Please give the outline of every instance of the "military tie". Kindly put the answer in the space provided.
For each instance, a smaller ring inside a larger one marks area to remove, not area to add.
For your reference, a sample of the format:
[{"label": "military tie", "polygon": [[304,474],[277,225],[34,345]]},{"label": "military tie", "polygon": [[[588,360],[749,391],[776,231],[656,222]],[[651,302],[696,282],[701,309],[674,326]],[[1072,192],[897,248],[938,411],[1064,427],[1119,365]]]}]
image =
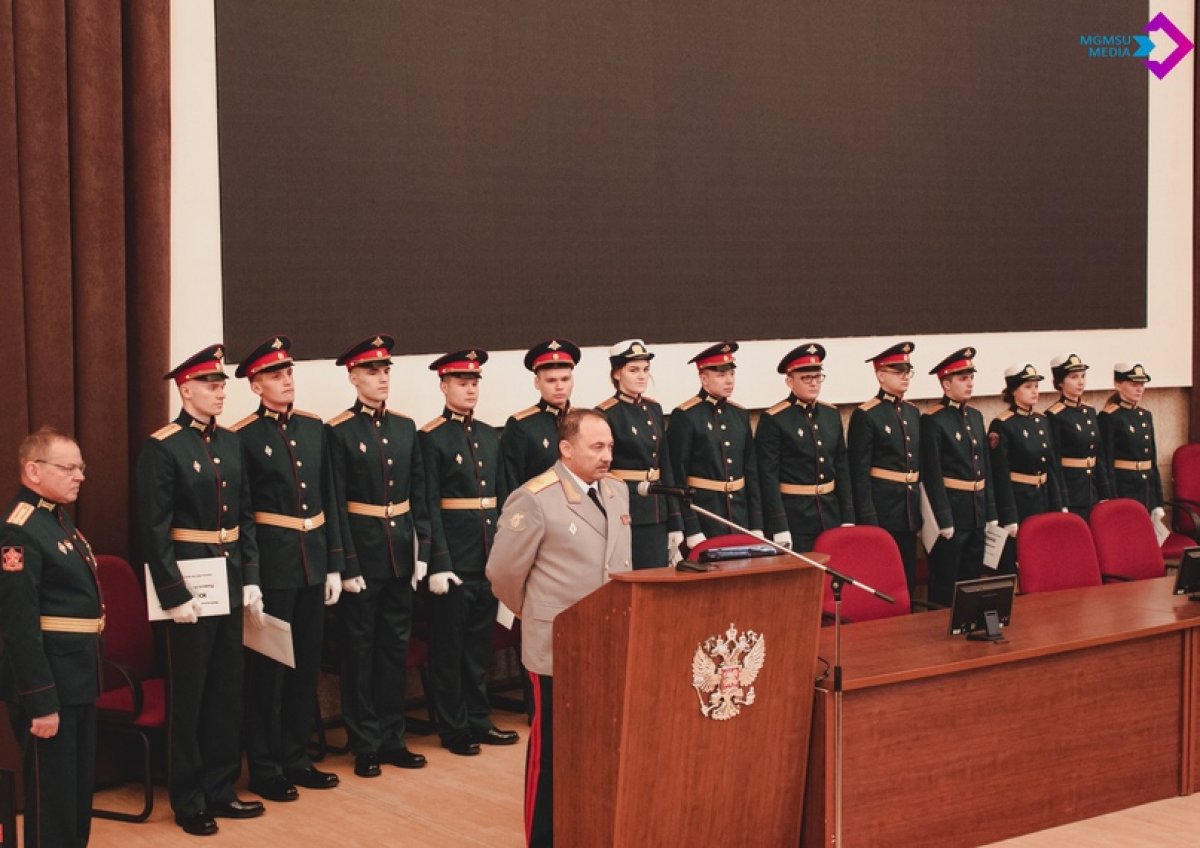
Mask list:
[{"label": "military tie", "polygon": [[597,487],[593,486],[588,488],[587,493],[589,497],[605,517],[607,517],[607,512],[599,497]]}]

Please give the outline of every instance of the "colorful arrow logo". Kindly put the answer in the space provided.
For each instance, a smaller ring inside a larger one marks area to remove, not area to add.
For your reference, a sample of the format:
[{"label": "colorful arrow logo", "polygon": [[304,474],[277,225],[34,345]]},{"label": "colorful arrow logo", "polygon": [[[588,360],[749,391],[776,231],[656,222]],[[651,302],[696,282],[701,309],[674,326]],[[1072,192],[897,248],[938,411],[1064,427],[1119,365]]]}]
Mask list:
[{"label": "colorful arrow logo", "polygon": [[[1160,12],[1144,27],[1144,32],[1151,33],[1161,31],[1171,38],[1175,44],[1173,51],[1163,60],[1144,59],[1144,64],[1159,80],[1163,79],[1194,47],[1193,43],[1178,29],[1170,19]],[[1143,53],[1144,43],[1141,36],[1135,36],[1139,44],[1138,56],[1148,56],[1149,52]]]}]

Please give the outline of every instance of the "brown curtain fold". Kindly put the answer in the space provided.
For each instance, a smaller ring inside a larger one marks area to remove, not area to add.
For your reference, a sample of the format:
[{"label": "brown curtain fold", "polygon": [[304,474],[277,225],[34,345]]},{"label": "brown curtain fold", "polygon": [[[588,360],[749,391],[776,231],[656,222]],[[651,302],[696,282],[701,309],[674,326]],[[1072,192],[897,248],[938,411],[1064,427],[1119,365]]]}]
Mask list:
[{"label": "brown curtain fold", "polygon": [[0,215],[0,383],[0,493],[5,499],[17,484],[16,446],[26,433],[46,423],[76,434],[90,469],[77,508],[77,521],[96,550],[130,556],[134,520],[131,478],[135,446],[162,422],[167,390],[160,378],[166,366],[169,322],[169,0],[127,0],[123,2],[0,0]]}]

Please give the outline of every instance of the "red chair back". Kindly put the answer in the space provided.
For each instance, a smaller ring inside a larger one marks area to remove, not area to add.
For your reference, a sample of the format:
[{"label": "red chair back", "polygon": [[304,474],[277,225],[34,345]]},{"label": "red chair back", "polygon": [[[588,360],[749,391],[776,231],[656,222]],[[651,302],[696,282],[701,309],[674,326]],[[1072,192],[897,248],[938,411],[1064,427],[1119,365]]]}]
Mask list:
[{"label": "red chair back", "polygon": [[707,538],[695,547],[689,550],[688,559],[695,561],[702,552],[715,548],[734,547],[745,547],[763,544],[760,540],[748,535],[740,533],[736,534],[729,534]]},{"label": "red chair back", "polygon": [[1159,547],[1150,516],[1143,505],[1133,499],[1119,498],[1096,504],[1091,510],[1089,523],[1102,575],[1137,580],[1164,576],[1166,572],[1162,549]]},{"label": "red chair back", "polygon": [[1021,524],[1017,538],[1017,552],[1019,583],[1022,593],[1030,593],[1102,584],[1100,569],[1091,533],[1086,522],[1079,516],[1072,513],[1044,513],[1029,517]]},{"label": "red chair back", "polygon": [[[155,643],[148,617],[144,592],[130,564],[120,557],[109,555],[98,555],[96,559],[98,580],[106,609],[106,618],[103,645],[104,656],[128,670],[135,679],[144,680],[153,676],[155,664]],[[118,677],[105,682],[107,687],[123,685],[123,681]]]},{"label": "red chair back", "polygon": [[[842,594],[842,614],[845,621],[854,622],[908,614],[912,610],[901,555],[892,536],[878,526],[862,526],[832,528],[823,532],[814,542],[814,551],[830,555],[828,565],[895,598],[896,604],[889,604],[851,586],[844,587]],[[825,578],[823,612],[833,615],[834,603],[829,577]]]},{"label": "red chair back", "polygon": [[[1200,444],[1185,444],[1177,448],[1172,458],[1173,491],[1175,500],[1187,502],[1200,513]],[[1175,528],[1193,538],[1200,533],[1200,528],[1194,526],[1193,518],[1186,510],[1178,509],[1175,515]]]}]

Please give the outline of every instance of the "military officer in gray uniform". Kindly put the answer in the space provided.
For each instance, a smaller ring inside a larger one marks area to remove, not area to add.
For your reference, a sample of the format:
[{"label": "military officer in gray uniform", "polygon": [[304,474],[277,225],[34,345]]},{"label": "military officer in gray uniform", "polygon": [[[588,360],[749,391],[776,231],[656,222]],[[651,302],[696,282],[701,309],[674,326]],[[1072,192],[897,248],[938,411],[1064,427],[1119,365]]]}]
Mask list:
[{"label": "military officer in gray uniform", "polygon": [[[219,343],[202,349],[164,376],[176,382],[183,408],[176,420],[152,434],[140,453],[136,474],[143,552],[161,604],[171,620],[165,626],[170,677],[169,706],[170,745],[168,787],[177,825],[191,835],[209,835],[217,831],[215,817],[248,818],[263,814],[262,802],[239,800],[233,790],[240,771],[243,661],[243,606],[257,617],[263,610],[257,546],[241,443],[235,434],[215,423],[225,401],[224,349]],[[197,617],[202,608],[185,583],[179,568],[180,560],[224,558],[231,613]]]},{"label": "military officer in gray uniform", "polygon": [[636,491],[638,483],[647,482],[673,487],[678,486],[671,463],[662,406],[644,394],[650,379],[650,362],[654,357],[640,338],[617,343],[609,350],[610,378],[617,392],[596,407],[608,420],[614,439],[614,454],[610,473],[626,482],[630,490],[634,568],[662,567],[678,559],[683,537],[683,523],[678,504],[662,495],[639,496]]},{"label": "military officer in gray uniform", "polygon": [[484,571],[499,515],[498,504],[505,495],[499,458],[499,434],[493,427],[475,418],[483,367],[489,357],[487,350],[472,348],[446,353],[428,366],[437,374],[446,405],[441,414],[422,427],[418,439],[422,448],[431,525],[432,547],[429,576],[431,643],[430,666],[441,745],[457,755],[478,755],[481,744],[508,745],[518,742],[517,732],[498,728],[491,722],[486,677],[492,658],[492,637],[498,606]]},{"label": "military officer in gray uniform", "polygon": [[[737,341],[724,341],[707,347],[688,361],[697,366],[701,390],[672,411],[668,425],[667,435],[676,482],[695,490],[694,504],[761,535],[763,523],[757,464],[749,415],[744,408],[730,400],[735,386]],[[683,514],[687,546],[691,549],[708,537],[736,532],[715,521],[684,507]]]},{"label": "military officer in gray uniform", "polygon": [[922,523],[919,493],[921,450],[920,413],[916,406],[903,398],[910,387],[913,368],[910,357],[915,345],[908,340],[891,346],[869,360],[880,388],[877,394],[853,411],[848,428],[847,443],[856,523],[882,527],[895,540],[903,562],[911,595],[916,577],[916,537]]},{"label": "military officer in gray uniform", "polygon": [[412,770],[427,765],[425,756],[411,752],[405,744],[405,686],[408,644],[412,622],[413,592],[426,571],[431,541],[423,462],[414,421],[387,408],[394,338],[379,334],[354,344],[335,360],[345,368],[358,397],[352,407],[326,422],[346,566],[340,603],[342,707],[357,776],[369,778],[381,775],[381,762]]},{"label": "military officer in gray uniform", "polygon": [[557,458],[558,422],[561,415],[570,408],[570,400],[574,385],[574,369],[582,357],[579,347],[567,339],[555,338],[540,342],[526,352],[524,366],[534,374],[534,386],[541,396],[539,402],[515,413],[506,420],[502,436],[501,451],[507,491],[513,491],[525,482],[552,466]]},{"label": "military officer in gray uniform", "polygon": [[766,533],[777,543],[808,551],[823,530],[854,522],[848,455],[840,415],[836,408],[817,400],[825,377],[823,369],[826,352],[821,344],[807,343],[797,347],[784,356],[777,367],[790,391],[787,398],[766,410],[759,420],[755,441]]},{"label": "military officer in gray uniform", "polygon": [[17,452],[21,487],[6,509],[0,534],[0,695],[6,703],[13,732],[23,752],[25,845],[32,846],[85,846],[90,834],[96,737],[96,701],[99,689],[100,641],[105,618],[92,550],[63,507],[76,501],[86,470],[78,445],[68,435],[43,427],[23,440]]},{"label": "military officer in gray uniform", "polygon": [[[559,447],[561,458],[550,469],[528,481],[507,499],[486,571],[497,597],[522,619],[522,660],[530,674],[535,708],[526,763],[525,833],[529,846],[551,846],[553,839],[553,624],[558,613],[606,583],[612,573],[631,569],[631,542],[628,489],[623,482],[607,474],[612,458],[612,435],[604,417],[591,409],[573,409],[563,417]],[[568,771],[579,764],[559,763],[558,768]]]},{"label": "military officer in gray uniform", "polygon": [[291,624],[296,667],[289,668],[256,652],[247,653],[247,757],[251,790],[273,802],[297,799],[297,786],[322,790],[338,785],[338,775],[316,769],[306,750],[314,725],[314,711],[324,629],[324,605],[336,603],[340,594],[344,557],[335,510],[336,499],[324,428],[320,416],[294,408],[295,386],[290,338],[279,334],[264,341],[243,358],[234,374],[249,380],[252,391],[260,397],[260,408],[231,427],[242,440],[259,552],[264,611]]},{"label": "military officer in gray uniform", "polygon": [[1104,460],[1097,411],[1083,401],[1088,366],[1075,353],[1055,357],[1051,364],[1051,374],[1054,386],[1060,393],[1059,399],[1046,410],[1050,431],[1059,461],[1063,486],[1062,497],[1065,506],[1086,520],[1096,502],[1112,498],[1108,467]]},{"label": "military officer in gray uniform", "polygon": [[975,349],[968,347],[956,351],[941,361],[930,373],[938,375],[944,394],[936,407],[921,417],[921,469],[922,483],[938,525],[940,537],[929,554],[930,576],[929,598],[933,603],[948,605],[952,600],[955,582],[981,576],[986,537],[986,525],[998,523],[989,455],[982,415],[968,403],[973,394]]},{"label": "military officer in gray uniform", "polygon": [[1150,376],[1140,362],[1114,364],[1115,391],[1098,417],[1114,497],[1131,498],[1143,504],[1160,525],[1164,516],[1162,484],[1158,468],[1156,442],[1152,414],[1141,403]]}]

